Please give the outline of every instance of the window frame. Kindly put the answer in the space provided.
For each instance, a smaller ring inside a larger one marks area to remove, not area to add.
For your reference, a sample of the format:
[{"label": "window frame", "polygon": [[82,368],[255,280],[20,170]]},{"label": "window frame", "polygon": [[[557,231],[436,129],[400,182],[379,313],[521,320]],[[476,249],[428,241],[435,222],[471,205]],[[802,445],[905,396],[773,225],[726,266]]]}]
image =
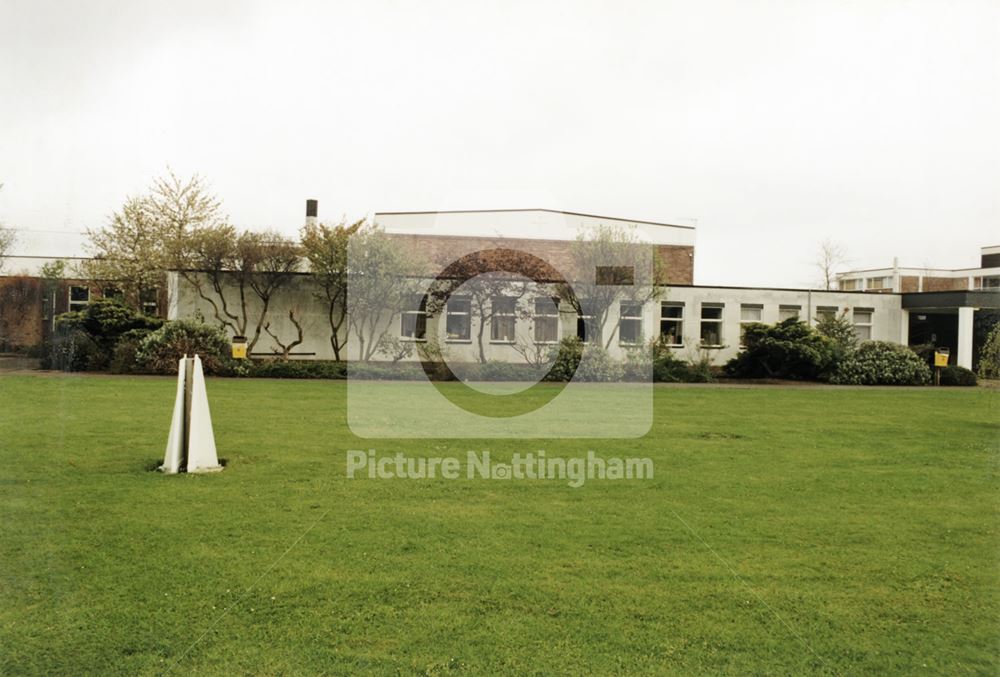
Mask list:
[{"label": "window frame", "polygon": [[[618,329],[619,345],[632,347],[643,345],[644,341],[643,323],[644,315],[644,304],[642,301],[630,300],[623,300],[619,302],[619,324]],[[625,325],[626,321],[631,325],[636,324],[638,329],[637,334],[637,340],[631,341],[624,340],[622,334],[622,329]],[[626,306],[637,309],[636,314],[625,316],[625,310]]]},{"label": "window frame", "polygon": [[[84,309],[90,302],[92,298],[92,291],[89,286],[79,285],[69,285],[67,292],[67,307],[70,312],[78,312]],[[84,290],[86,293],[86,300],[74,300],[74,290]]]},{"label": "window frame", "polygon": [[[755,323],[760,324],[763,320],[763,304],[751,303],[740,303],[740,339],[739,343],[742,348],[745,345],[744,340],[744,330],[746,325]],[[744,310],[757,310],[757,319],[748,320],[744,319]]]},{"label": "window frame", "polygon": [[[576,335],[583,343],[591,345],[600,345],[602,340],[600,328],[596,328],[596,315],[593,311],[593,303],[592,299],[579,299],[580,311],[577,315],[577,326]],[[591,332],[587,328],[594,328],[595,331]],[[581,336],[581,328],[585,330]],[[588,313],[588,305],[591,309]],[[588,335],[592,332],[593,336]]]},{"label": "window frame", "polygon": [[[516,342],[517,320],[517,298],[513,297],[500,295],[490,298],[490,344],[512,345]],[[498,338],[498,318],[510,323],[510,338]],[[495,305],[498,300],[510,301],[510,312],[499,312]]]},{"label": "window frame", "polygon": [[[472,300],[471,296],[465,295],[456,295],[448,298],[445,308],[445,341],[448,343],[472,343]],[[462,336],[458,335],[452,336],[449,327],[449,323],[452,317],[466,317],[466,330],[467,336]],[[467,304],[467,311],[458,311],[453,308],[453,302],[457,303],[462,302]]]},{"label": "window frame", "polygon": [[[412,342],[427,342],[427,322],[428,314],[426,308],[427,298],[426,294],[421,294],[412,294],[410,300],[419,299],[416,310],[407,304],[400,312],[400,340]],[[405,332],[405,324],[407,316],[415,316],[414,325],[414,336],[408,336]],[[423,323],[423,336],[417,336],[417,330],[420,326],[422,317]]]},{"label": "window frame", "polygon": [[[559,299],[555,297],[540,296],[534,298],[532,302],[533,316],[533,327],[532,336],[535,344],[540,345],[554,345],[560,343],[561,326],[559,304]],[[555,328],[555,336],[554,340],[539,340],[539,329],[541,320],[548,322],[554,322]],[[552,313],[539,313],[539,301],[549,301],[552,305]]]},{"label": "window frame", "polygon": [[[783,304],[779,305],[778,314],[778,321],[782,322],[792,318],[801,319],[802,305],[797,305]],[[794,315],[787,317],[781,316],[788,311],[794,311]]]},{"label": "window frame", "polygon": [[[671,334],[664,332],[664,327],[665,323],[675,324],[677,330],[675,335],[677,342],[664,344],[669,347],[684,348],[684,342],[683,329],[685,320],[684,316],[685,306],[684,302],[678,302],[662,301],[660,305],[659,332],[659,337],[665,337]],[[675,308],[679,310],[679,317],[675,317],[665,316],[663,310],[667,308]]]},{"label": "window frame", "polygon": [[[859,342],[863,341],[872,340],[872,333],[874,321],[874,315],[875,309],[866,307],[857,307],[852,309],[852,323],[856,337]],[[858,312],[868,316],[867,322],[858,322]],[[859,335],[859,329],[866,330],[867,337],[863,337]]]},{"label": "window frame", "polygon": [[[724,348],[723,339],[725,303],[702,303],[700,307],[699,320],[699,347],[710,349],[719,349]],[[717,328],[718,343],[704,343],[704,337],[706,324],[715,324]],[[718,318],[706,317],[706,310],[718,311]]]}]

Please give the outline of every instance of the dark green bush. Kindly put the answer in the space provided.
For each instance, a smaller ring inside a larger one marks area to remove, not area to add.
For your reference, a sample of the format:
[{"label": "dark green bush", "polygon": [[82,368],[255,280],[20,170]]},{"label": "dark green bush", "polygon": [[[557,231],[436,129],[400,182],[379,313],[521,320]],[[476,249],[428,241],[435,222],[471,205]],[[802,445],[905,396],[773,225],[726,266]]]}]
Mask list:
[{"label": "dark green bush", "polygon": [[138,350],[142,340],[152,331],[148,329],[133,329],[121,335],[116,344],[110,362],[109,369],[110,373],[121,374],[133,373],[141,371],[137,359]]},{"label": "dark green bush", "polygon": [[162,326],[162,320],[141,314],[113,299],[98,299],[88,304],[83,310],[61,314],[56,318],[55,331],[48,359],[43,359],[42,367],[75,371],[92,371],[108,369],[115,360],[115,350],[121,338],[134,332],[147,332]]},{"label": "dark green bush", "polygon": [[744,330],[744,349],[723,367],[728,375],[738,378],[768,378],[802,380],[816,380],[828,377],[835,367],[840,349],[835,341],[796,319],[792,318],[773,325],[755,323],[746,326]]},{"label": "dark green bush", "polygon": [[208,374],[229,374],[232,368],[231,341],[221,329],[195,320],[178,320],[165,323],[162,327],[150,333],[141,340],[136,351],[135,360],[140,369],[149,373],[164,374],[177,374],[178,360],[185,355],[190,356],[198,355],[201,359],[204,371]]},{"label": "dark green bush", "polygon": [[584,344],[577,336],[569,336],[562,339],[558,345],[553,347],[549,357],[549,363],[552,365],[546,378],[551,381],[568,381],[572,379],[583,357]]},{"label": "dark green bush", "polygon": [[305,379],[345,379],[347,374],[347,366],[345,362],[341,362],[321,360],[262,360],[249,362],[249,366],[247,375],[251,377]]},{"label": "dark green bush", "polygon": [[882,341],[865,341],[860,347],[841,362],[830,381],[839,384],[862,385],[922,385],[931,382],[931,370],[919,356],[906,346]]},{"label": "dark green bush", "polygon": [[975,373],[968,369],[958,366],[949,366],[942,369],[940,376],[940,384],[943,386],[976,386],[978,382]]}]

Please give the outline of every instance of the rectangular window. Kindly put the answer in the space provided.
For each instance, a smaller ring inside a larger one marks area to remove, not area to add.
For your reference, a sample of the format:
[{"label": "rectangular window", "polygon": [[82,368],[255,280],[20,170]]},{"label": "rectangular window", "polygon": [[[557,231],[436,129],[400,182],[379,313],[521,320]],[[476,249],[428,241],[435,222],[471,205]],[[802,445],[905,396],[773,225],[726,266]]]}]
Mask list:
[{"label": "rectangular window", "polygon": [[667,345],[677,347],[683,346],[683,315],[684,307],[682,303],[678,303],[662,302],[661,307],[660,333]]},{"label": "rectangular window", "polygon": [[69,289],[69,311],[79,311],[84,309],[90,300],[90,291],[89,287],[73,285]]},{"label": "rectangular window", "polygon": [[559,339],[559,318],[558,299],[542,297],[534,299],[534,339],[536,343],[557,343]]},{"label": "rectangular window", "polygon": [[886,289],[888,286],[887,282],[889,278],[883,277],[873,277],[867,279],[867,289],[879,290],[880,289]]},{"label": "rectangular window", "polygon": [[758,304],[741,304],[740,335],[740,344],[743,345],[743,334],[745,326],[752,323],[757,323],[761,322],[763,306]]},{"label": "rectangular window", "polygon": [[831,319],[835,318],[838,310],[837,306],[818,306],[816,310],[816,318],[817,322],[827,319]]},{"label": "rectangular window", "polygon": [[577,336],[583,341],[587,343],[599,343],[600,339],[597,325],[597,319],[593,307],[593,302],[589,299],[580,299],[580,312],[577,319]]},{"label": "rectangular window", "polygon": [[115,300],[120,302],[124,302],[124,294],[119,288],[113,287],[106,287],[102,289],[102,298]]},{"label": "rectangular window", "polygon": [[723,312],[724,305],[711,305],[703,304],[701,307],[701,322],[700,333],[701,345],[705,347],[722,347]]},{"label": "rectangular window", "polygon": [[516,299],[511,297],[496,296],[491,299],[491,342],[506,343],[513,343],[515,339],[515,329],[516,319],[515,315]]},{"label": "rectangular window", "polygon": [[845,279],[841,280],[839,286],[841,290],[848,291],[852,291],[857,290],[858,286],[858,281],[855,277],[850,279]]},{"label": "rectangular window", "polygon": [[450,341],[471,341],[471,298],[467,296],[453,296],[448,299],[446,306],[446,339]]},{"label": "rectangular window", "polygon": [[783,321],[791,319],[795,319],[800,318],[801,306],[795,305],[781,305],[779,308],[779,321]]},{"label": "rectangular window", "polygon": [[1000,288],[1000,276],[984,276],[981,281],[980,289],[996,289]]},{"label": "rectangular window", "polygon": [[153,288],[154,289],[147,289],[142,291],[140,295],[141,308],[143,313],[148,316],[158,316],[158,296],[157,289]]},{"label": "rectangular window", "polygon": [[869,308],[855,308],[853,312],[853,321],[856,338],[860,341],[866,341],[871,339],[873,313],[873,309]]},{"label": "rectangular window", "polygon": [[427,319],[426,302],[426,295],[420,294],[415,294],[410,296],[401,313],[401,338],[416,341],[426,341],[426,323]]},{"label": "rectangular window", "polygon": [[626,345],[638,345],[643,342],[642,321],[642,315],[643,303],[635,301],[621,301],[620,306],[619,343]]}]

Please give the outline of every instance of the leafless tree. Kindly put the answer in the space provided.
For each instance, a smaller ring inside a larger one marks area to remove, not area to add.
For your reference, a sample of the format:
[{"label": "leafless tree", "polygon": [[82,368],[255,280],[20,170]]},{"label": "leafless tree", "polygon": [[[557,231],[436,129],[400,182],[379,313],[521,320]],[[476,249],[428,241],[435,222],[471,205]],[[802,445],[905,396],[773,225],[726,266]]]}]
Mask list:
[{"label": "leafless tree", "polygon": [[837,269],[845,265],[848,261],[845,250],[834,241],[827,239],[820,242],[814,265],[818,273],[818,283],[821,289],[830,290],[835,288],[837,281],[836,277]]},{"label": "leafless tree", "polygon": [[348,333],[343,331],[347,320],[348,243],[351,236],[364,226],[364,220],[350,224],[342,223],[331,227],[326,225],[307,225],[302,229],[301,242],[304,254],[308,260],[311,274],[319,289],[315,296],[325,306],[330,332],[329,340],[336,360],[341,360],[341,352],[344,348],[348,339]]},{"label": "leafless tree", "polygon": [[[5,260],[11,253],[17,241],[16,232],[12,229],[7,227],[0,221],[0,273],[2,273],[4,268]],[[0,190],[4,185],[0,183]]]}]

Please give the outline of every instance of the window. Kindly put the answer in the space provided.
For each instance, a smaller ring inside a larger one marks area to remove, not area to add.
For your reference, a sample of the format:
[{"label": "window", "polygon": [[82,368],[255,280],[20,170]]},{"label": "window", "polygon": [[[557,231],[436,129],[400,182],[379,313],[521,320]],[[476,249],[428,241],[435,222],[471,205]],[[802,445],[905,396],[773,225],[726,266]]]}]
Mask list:
[{"label": "window", "polygon": [[1000,276],[986,276],[981,279],[981,289],[996,289],[1000,288]]},{"label": "window", "polygon": [[471,341],[471,298],[467,296],[453,296],[448,299],[446,306],[446,340],[451,341]]},{"label": "window", "polygon": [[744,329],[748,324],[761,322],[763,306],[758,304],[741,304],[740,335],[740,344],[743,345],[743,337]]},{"label": "window", "polygon": [[542,297],[534,299],[534,339],[536,343],[557,343],[559,339],[559,318],[558,299]]},{"label": "window", "polygon": [[816,318],[817,322],[827,319],[834,319],[836,316],[838,308],[835,306],[818,306],[816,310]]},{"label": "window", "polygon": [[70,286],[69,291],[69,311],[82,311],[90,300],[90,291],[89,287],[81,286]]},{"label": "window", "polygon": [[676,303],[662,302],[661,307],[660,333],[667,345],[678,347],[683,346],[683,313],[684,307],[682,303]]},{"label": "window", "polygon": [[700,333],[701,345],[705,347],[721,347],[722,343],[722,320],[724,305],[709,305],[703,304],[701,308],[701,322]]},{"label": "window", "polygon": [[839,288],[845,291],[853,291],[858,289],[858,279],[854,278],[849,279],[844,279],[840,281]]},{"label": "window", "polygon": [[427,300],[424,294],[415,294],[410,296],[401,313],[401,337],[405,339],[420,341],[426,340],[426,325],[427,317],[426,304]]},{"label": "window", "polygon": [[635,301],[622,301],[620,305],[619,344],[632,345],[641,344],[643,340],[642,323],[642,315],[643,303]]},{"label": "window", "polygon": [[142,312],[146,315],[151,316],[156,316],[158,313],[158,309],[157,290],[155,288],[143,290],[140,295],[140,300]]},{"label": "window", "polygon": [[516,299],[511,297],[498,296],[492,298],[491,337],[491,342],[513,343],[515,339],[515,315]]},{"label": "window", "polygon": [[124,293],[119,289],[115,287],[106,287],[102,289],[102,297],[108,299],[112,299],[120,302],[124,302]]},{"label": "window", "polygon": [[873,309],[869,308],[855,308],[853,312],[853,319],[855,334],[859,341],[871,340],[872,321],[873,315]]},{"label": "window", "polygon": [[795,305],[781,305],[779,308],[779,321],[783,321],[800,317],[801,306]]},{"label": "window", "polygon": [[884,289],[888,288],[888,283],[887,285],[888,277],[873,277],[867,279],[867,289]]},{"label": "window", "polygon": [[580,313],[577,319],[577,336],[583,341],[587,343],[598,343],[600,333],[594,312],[592,299],[580,299]]}]

